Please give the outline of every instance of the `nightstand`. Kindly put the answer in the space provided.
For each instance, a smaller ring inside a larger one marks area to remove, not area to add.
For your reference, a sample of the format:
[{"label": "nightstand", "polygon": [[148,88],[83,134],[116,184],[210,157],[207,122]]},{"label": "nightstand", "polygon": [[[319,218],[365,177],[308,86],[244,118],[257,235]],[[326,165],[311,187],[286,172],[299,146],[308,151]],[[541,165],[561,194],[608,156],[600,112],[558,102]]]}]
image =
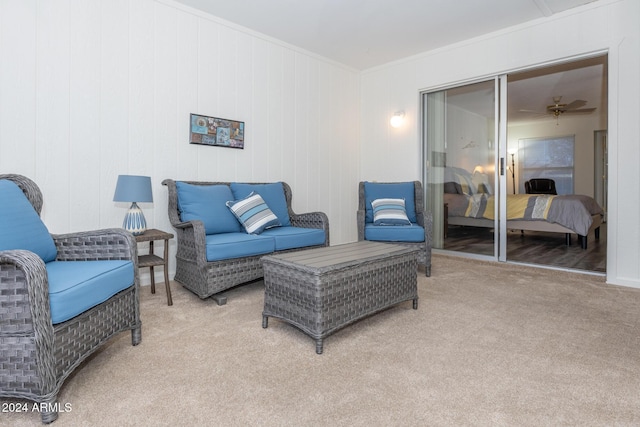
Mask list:
[{"label": "nightstand", "polygon": [[[173,305],[170,286],[168,275],[168,252],[169,240],[174,237],[173,234],[155,229],[150,229],[145,231],[142,235],[135,236],[136,242],[149,242],[149,253],[147,254],[138,256],[138,268],[150,267],[151,285],[151,292],[155,294],[155,287],[154,266],[164,266],[164,275],[167,298],[167,302],[169,306]],[[154,254],[154,241],[158,241],[160,240],[164,240],[164,253],[163,258]]]}]

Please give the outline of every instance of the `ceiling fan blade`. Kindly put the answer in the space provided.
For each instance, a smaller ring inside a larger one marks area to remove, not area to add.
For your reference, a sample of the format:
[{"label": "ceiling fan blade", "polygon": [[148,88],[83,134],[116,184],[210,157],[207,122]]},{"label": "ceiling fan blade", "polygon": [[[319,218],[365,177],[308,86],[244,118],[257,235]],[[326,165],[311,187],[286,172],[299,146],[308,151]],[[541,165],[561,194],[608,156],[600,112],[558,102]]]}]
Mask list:
[{"label": "ceiling fan blade", "polygon": [[540,111],[527,109],[521,109],[517,111],[521,113],[526,113],[543,114],[547,114],[545,113]]},{"label": "ceiling fan blade", "polygon": [[583,109],[573,109],[565,111],[564,114],[586,114],[591,113],[597,109],[595,108],[587,108]]},{"label": "ceiling fan blade", "polygon": [[567,110],[577,109],[587,104],[587,101],[581,100],[574,100],[574,101],[566,105],[564,108]]}]

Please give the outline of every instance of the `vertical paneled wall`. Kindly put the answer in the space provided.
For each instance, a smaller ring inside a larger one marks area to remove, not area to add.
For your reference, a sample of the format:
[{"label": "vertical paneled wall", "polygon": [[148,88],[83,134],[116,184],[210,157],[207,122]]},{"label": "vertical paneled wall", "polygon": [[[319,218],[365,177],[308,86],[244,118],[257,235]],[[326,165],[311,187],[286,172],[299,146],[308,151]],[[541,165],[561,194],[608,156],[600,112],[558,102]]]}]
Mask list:
[{"label": "vertical paneled wall", "polygon": [[[298,212],[321,210],[329,214],[332,244],[356,240],[355,225],[359,155],[359,72],[167,0],[1,0],[0,11],[0,173],[20,173],[35,179],[45,196],[43,218],[53,233],[120,226],[128,205],[112,201],[118,174],[136,174],[152,176],[154,203],[141,205],[150,226],[171,231],[167,216],[167,193],[161,182],[163,178],[230,181],[286,181],[293,187],[293,209]],[[246,128],[244,150],[188,144],[190,112],[244,121]]]}]

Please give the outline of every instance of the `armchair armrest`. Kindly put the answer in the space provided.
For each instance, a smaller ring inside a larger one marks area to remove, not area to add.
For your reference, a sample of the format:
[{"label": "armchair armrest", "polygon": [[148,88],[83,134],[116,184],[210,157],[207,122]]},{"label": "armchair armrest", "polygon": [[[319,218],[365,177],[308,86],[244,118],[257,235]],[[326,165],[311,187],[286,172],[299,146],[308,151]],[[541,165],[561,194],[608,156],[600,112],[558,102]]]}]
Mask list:
[{"label": "armchair armrest", "polygon": [[[37,347],[44,341],[53,347],[53,328],[51,320],[47,272],[43,260],[33,252],[26,250],[8,250],[0,252],[0,276],[2,280],[3,290],[0,294],[0,337],[35,337]],[[34,318],[33,313],[38,313]]]},{"label": "armchair armrest", "polygon": [[312,212],[300,214],[290,213],[290,220],[292,225],[296,227],[321,229],[325,231],[325,246],[329,246],[330,242],[329,221],[328,216],[323,212]]},{"label": "armchair armrest", "polygon": [[137,245],[134,236],[125,230],[120,228],[106,229],[56,235],[52,235],[58,252],[56,260],[65,261],[98,260],[132,260],[137,266]]},{"label": "armchair armrest", "polygon": [[357,225],[358,241],[363,241],[364,239],[365,217],[366,213],[364,209],[361,209],[357,211]]},{"label": "armchair armrest", "polygon": [[424,229],[425,235],[426,259],[426,270],[427,276],[431,276],[431,255],[432,249],[433,231],[433,215],[431,211],[427,211],[418,217],[420,222],[420,218],[424,222],[421,224]]},{"label": "armchair armrest", "polygon": [[204,223],[199,220],[192,220],[190,221],[173,223],[172,226],[176,232],[177,240],[178,241],[176,257],[191,260],[195,260],[197,264],[201,266],[205,265],[207,261],[206,256],[206,233]]}]

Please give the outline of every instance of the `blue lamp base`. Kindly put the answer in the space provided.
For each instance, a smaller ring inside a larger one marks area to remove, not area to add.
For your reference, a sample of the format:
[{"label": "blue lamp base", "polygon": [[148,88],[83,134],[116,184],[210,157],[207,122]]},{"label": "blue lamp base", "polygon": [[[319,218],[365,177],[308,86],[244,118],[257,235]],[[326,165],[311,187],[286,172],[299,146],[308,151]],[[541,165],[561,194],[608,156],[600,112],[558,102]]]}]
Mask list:
[{"label": "blue lamp base", "polygon": [[135,202],[133,202],[123,222],[123,228],[128,231],[137,236],[143,234],[146,230],[146,221],[142,211]]}]

